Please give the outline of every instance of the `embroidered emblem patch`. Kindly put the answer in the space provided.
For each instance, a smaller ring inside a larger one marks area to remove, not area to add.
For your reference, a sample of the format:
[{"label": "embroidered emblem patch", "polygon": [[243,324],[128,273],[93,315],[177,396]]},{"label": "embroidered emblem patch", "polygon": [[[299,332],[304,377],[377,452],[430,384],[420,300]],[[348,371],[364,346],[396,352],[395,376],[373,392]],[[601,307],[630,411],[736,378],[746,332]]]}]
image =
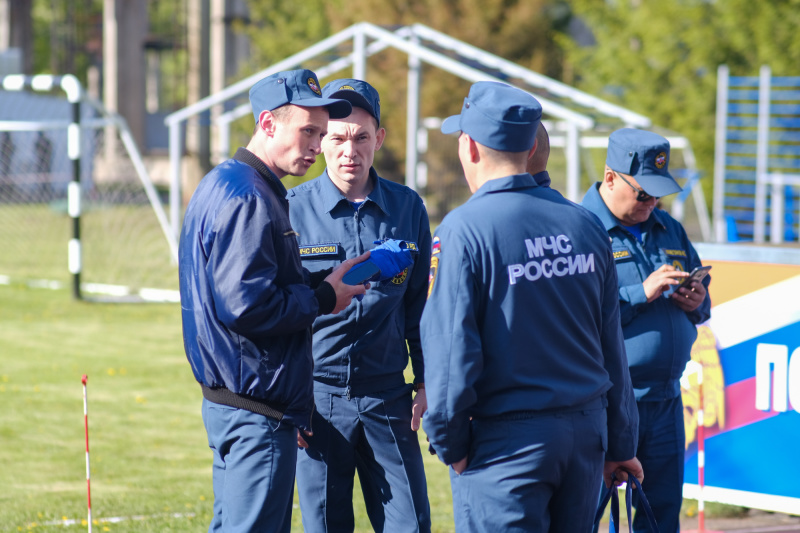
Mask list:
[{"label": "embroidered emblem patch", "polygon": [[667,156],[665,152],[661,152],[656,156],[655,160],[655,164],[658,169],[660,169],[664,168],[667,162]]},{"label": "embroidered emblem patch", "polygon": [[429,280],[428,297],[430,297],[434,284],[437,275],[439,258],[436,254],[431,258],[431,262]]},{"label": "embroidered emblem patch", "polygon": [[440,241],[438,236],[434,238],[432,244],[432,255],[438,254],[440,251]]},{"label": "embroidered emblem patch", "polygon": [[316,80],[312,77],[309,77],[307,81],[308,86],[310,87],[313,92],[320,96],[321,96],[321,91]]},{"label": "embroidered emblem patch", "polygon": [[391,280],[393,284],[398,285],[402,284],[406,279],[408,274],[408,267],[394,277]]},{"label": "embroidered emblem patch", "polygon": [[631,253],[627,250],[618,250],[613,252],[613,256],[615,260],[631,257]]},{"label": "embroidered emblem patch", "polygon": [[351,86],[347,85],[343,85],[337,90],[350,90],[355,91],[355,89]]},{"label": "embroidered emblem patch", "polygon": [[685,250],[675,249],[663,249],[663,251],[665,255],[670,256],[687,257],[686,251]]}]

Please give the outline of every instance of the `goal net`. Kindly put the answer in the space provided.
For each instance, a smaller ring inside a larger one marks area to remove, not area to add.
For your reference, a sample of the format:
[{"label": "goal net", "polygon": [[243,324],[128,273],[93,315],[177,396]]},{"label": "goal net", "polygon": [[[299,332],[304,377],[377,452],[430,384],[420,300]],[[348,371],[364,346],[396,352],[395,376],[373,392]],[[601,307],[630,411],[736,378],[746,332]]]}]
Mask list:
[{"label": "goal net", "polygon": [[[70,137],[76,107],[57,91],[7,90],[4,82],[0,94],[0,282],[67,288],[79,278],[81,295],[88,299],[119,300],[177,300],[178,279],[174,240],[171,236],[158,192],[150,182],[125,121],[82,96],[80,102],[79,156],[75,157]],[[69,192],[71,187],[80,191],[79,195]],[[80,182],[71,184],[78,174]]]}]

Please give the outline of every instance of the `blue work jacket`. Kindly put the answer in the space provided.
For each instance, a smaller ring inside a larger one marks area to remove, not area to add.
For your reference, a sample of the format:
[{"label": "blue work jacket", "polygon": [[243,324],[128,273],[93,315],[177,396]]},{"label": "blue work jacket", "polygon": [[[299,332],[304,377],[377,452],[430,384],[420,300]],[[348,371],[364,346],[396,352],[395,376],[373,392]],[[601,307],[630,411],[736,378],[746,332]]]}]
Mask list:
[{"label": "blue work jacket", "polygon": [[284,419],[302,428],[309,428],[314,403],[312,375],[311,326],[319,311],[319,303],[302,269],[295,233],[290,223],[284,187],[261,160],[241,147],[234,157],[220,164],[201,180],[187,207],[179,245],[179,267],[184,346],[196,380],[210,389],[226,389],[234,394],[266,405],[283,414]]},{"label": "blue work jacket", "polygon": [[[689,272],[702,263],[681,224],[661,209],[654,209],[649,218],[641,224],[642,242],[638,241],[609,210],[599,193],[599,183],[589,189],[581,204],[597,215],[611,239],[619,283],[619,299],[621,319],[632,380],[637,400],[656,401],[674,398],[681,394],[679,380],[690,358],[691,348],[697,336],[696,325],[706,321],[710,316],[710,298],[709,293],[698,309],[687,313],[680,309],[665,295],[647,304],[643,283],[648,276],[664,264]],[[708,288],[710,275],[701,282]]]},{"label": "blue work jacket", "polygon": [[408,187],[383,179],[371,167],[369,180],[375,185],[366,199],[356,210],[333,184],[326,171],[317,178],[290,190],[288,196],[292,226],[299,234],[300,256],[304,266],[312,273],[334,267],[346,259],[355,257],[375,247],[376,243],[387,239],[405,240],[415,248],[413,265],[390,280],[372,283],[362,301],[354,299],[346,309],[337,314],[318,317],[313,325],[314,380],[316,389],[337,394],[360,396],[402,385],[405,381],[403,373],[408,364],[410,354],[415,383],[423,381],[424,370],[418,323],[425,303],[430,260],[431,236],[427,213],[419,195]]},{"label": "blue work jacket", "polygon": [[435,232],[431,265],[431,286],[421,325],[428,407],[422,424],[436,453],[446,465],[468,456],[470,417],[493,418],[507,414],[569,411],[603,403],[604,395],[608,403],[608,460],[627,460],[635,455],[638,430],[638,416],[629,376],[619,320],[616,275],[608,237],[592,213],[565,199],[552,188],[538,186],[530,174],[525,173],[487,181],[466,203],[449,213]]}]

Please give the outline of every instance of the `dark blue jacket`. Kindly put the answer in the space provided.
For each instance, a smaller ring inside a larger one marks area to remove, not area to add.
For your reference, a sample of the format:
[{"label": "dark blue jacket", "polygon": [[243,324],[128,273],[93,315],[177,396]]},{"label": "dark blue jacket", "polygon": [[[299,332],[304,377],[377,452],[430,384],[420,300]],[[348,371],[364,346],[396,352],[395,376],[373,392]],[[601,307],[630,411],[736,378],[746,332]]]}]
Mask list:
[{"label": "dark blue jacket", "polygon": [[[666,263],[688,272],[702,264],[682,225],[663,210],[655,209],[647,220],[641,224],[642,244],[636,239],[608,209],[598,190],[599,183],[589,189],[581,204],[598,216],[611,238],[619,283],[619,297],[621,320],[632,380],[637,400],[656,401],[674,398],[681,394],[679,380],[690,358],[691,348],[697,336],[696,325],[706,321],[710,316],[710,297],[708,293],[702,304],[692,312],[684,312],[664,295],[648,304],[644,291],[643,282],[653,272]],[[708,288],[710,275],[701,282]]]},{"label": "dark blue jacket", "polygon": [[225,389],[242,398],[250,399],[283,413],[284,419],[302,428],[308,428],[313,407],[311,326],[319,310],[319,303],[302,270],[295,234],[289,220],[285,188],[260,159],[245,149],[240,149],[235,156],[216,167],[201,181],[188,206],[184,219],[179,250],[180,287],[185,351],[197,381],[209,389]]},{"label": "dark blue jacket", "polygon": [[592,214],[564,198],[554,189],[537,186],[532,176],[526,173],[495,179],[483,184],[466,203],[449,213],[435,232],[431,265],[431,292],[421,321],[428,407],[422,424],[438,456],[448,465],[465,457],[469,448],[469,417],[491,417],[524,411],[570,411],[608,399],[608,460],[628,460],[635,455],[638,430],[638,416],[631,386],[620,326],[616,276],[608,236]]},{"label": "dark blue jacket", "polygon": [[425,303],[430,260],[431,236],[427,213],[419,195],[408,187],[381,178],[370,168],[370,178],[375,185],[366,200],[355,210],[330,179],[326,171],[319,177],[290,190],[288,195],[292,225],[297,230],[303,264],[310,272],[325,270],[375,247],[375,241],[390,239],[404,240],[414,245],[419,252],[413,254],[414,264],[395,278],[382,282],[373,282],[362,301],[353,300],[347,308],[338,314],[318,317],[313,326],[314,377],[316,389],[339,394],[365,395],[405,384],[403,373],[408,364],[410,354],[415,383],[423,381],[424,370],[418,323]]}]

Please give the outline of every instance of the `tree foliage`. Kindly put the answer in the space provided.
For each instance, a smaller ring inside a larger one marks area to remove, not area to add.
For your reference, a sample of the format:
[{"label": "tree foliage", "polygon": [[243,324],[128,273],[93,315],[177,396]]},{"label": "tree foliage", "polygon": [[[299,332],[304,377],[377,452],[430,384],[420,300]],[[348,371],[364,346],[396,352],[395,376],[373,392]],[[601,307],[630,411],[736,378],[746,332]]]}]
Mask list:
[{"label": "tree foliage", "polygon": [[[574,16],[579,18],[591,29],[596,45],[580,47],[571,36],[563,34],[559,41],[566,51],[566,60],[579,88],[629,108],[651,118],[656,126],[683,134],[690,140],[705,176],[711,176],[713,168],[717,73],[718,65],[727,64],[733,75],[757,75],[760,65],[770,65],[774,75],[797,75],[800,62],[800,42],[795,35],[800,23],[800,0],[772,0],[766,3],[746,0],[621,0],[602,2],[595,0],[574,0],[571,4]],[[706,178],[704,187],[709,191],[713,181]]]}]

